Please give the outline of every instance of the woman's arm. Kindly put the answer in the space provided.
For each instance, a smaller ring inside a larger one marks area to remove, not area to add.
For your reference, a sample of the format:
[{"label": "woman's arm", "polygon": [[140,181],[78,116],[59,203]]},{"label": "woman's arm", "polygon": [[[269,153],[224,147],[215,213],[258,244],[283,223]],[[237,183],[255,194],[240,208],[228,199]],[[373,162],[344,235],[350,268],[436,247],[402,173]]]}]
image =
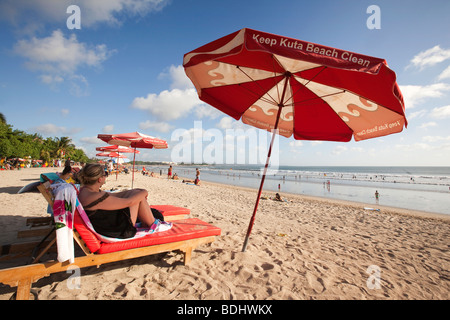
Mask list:
[{"label": "woman's arm", "polygon": [[148,192],[144,189],[141,189],[131,192],[127,197],[117,197],[116,195],[110,194],[110,196],[103,201],[89,209],[96,210],[100,209],[107,210],[114,210],[129,207],[138,203],[147,197]]},{"label": "woman's arm", "polygon": [[136,194],[137,193],[144,191],[147,192],[145,189],[141,189],[137,188],[135,189],[127,190],[119,192],[116,192],[110,193],[110,197],[111,196],[119,198],[127,198],[132,196]]}]

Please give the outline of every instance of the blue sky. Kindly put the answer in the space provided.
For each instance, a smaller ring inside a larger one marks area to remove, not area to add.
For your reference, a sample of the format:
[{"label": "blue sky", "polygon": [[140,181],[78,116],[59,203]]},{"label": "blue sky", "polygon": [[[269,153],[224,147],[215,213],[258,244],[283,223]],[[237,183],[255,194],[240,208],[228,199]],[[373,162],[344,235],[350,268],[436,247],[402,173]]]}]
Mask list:
[{"label": "blue sky", "polygon": [[[264,163],[264,149],[270,137],[258,133],[258,144],[240,144],[239,132],[254,130],[199,101],[181,66],[184,54],[204,44],[243,28],[249,28],[386,59],[389,65],[397,73],[397,79],[405,98],[408,127],[401,133],[365,141],[344,143],[299,141],[282,137],[278,139],[276,160],[282,165],[345,165],[448,166],[450,157],[450,37],[450,2],[446,0],[414,1],[394,1],[320,0],[316,1],[284,0],[277,1],[257,0],[238,1],[194,0],[34,0],[1,0],[0,5],[0,109],[14,129],[54,137],[67,136],[90,156],[95,155],[95,147],[106,145],[96,138],[98,133],[121,133],[137,131],[168,140],[170,148],[166,150],[141,150],[137,160],[160,161],[178,161],[187,141],[179,137],[182,132],[191,133],[192,159],[218,159],[218,150],[211,154],[211,146],[217,147],[216,140],[222,136],[223,161],[247,164],[254,160],[251,155],[259,152],[258,163]],[[68,29],[67,21],[71,14],[66,12],[69,5],[77,5],[80,9],[80,29]],[[380,29],[369,29],[366,22],[371,15],[366,9],[372,4],[380,8]]]}]

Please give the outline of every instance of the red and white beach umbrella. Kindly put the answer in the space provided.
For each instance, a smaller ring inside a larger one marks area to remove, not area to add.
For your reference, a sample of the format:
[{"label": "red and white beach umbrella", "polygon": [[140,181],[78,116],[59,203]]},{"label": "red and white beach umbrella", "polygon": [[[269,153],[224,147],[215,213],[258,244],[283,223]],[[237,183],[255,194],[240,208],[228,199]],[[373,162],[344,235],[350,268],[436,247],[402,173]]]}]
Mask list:
[{"label": "red and white beach umbrella", "polygon": [[134,148],[150,148],[163,149],[168,148],[168,143],[164,140],[160,139],[147,135],[137,132],[130,132],[132,133],[116,134],[99,134],[98,138],[105,142],[109,144],[122,146]]},{"label": "red and white beach umbrella", "polygon": [[[394,73],[388,66],[386,60],[317,44],[249,29],[243,29],[205,45],[184,55],[183,65],[186,73],[193,83],[201,100],[215,107],[237,120],[241,119],[245,123],[268,131],[274,130],[281,135],[301,140],[317,140],[347,142],[353,138],[358,141],[401,132],[407,123],[404,112],[404,102]],[[245,251],[255,218],[274,139],[273,137],[253,214],[249,226],[243,248]]]},{"label": "red and white beach umbrella", "polygon": [[108,145],[110,146],[106,146],[98,147],[97,146],[96,151],[114,152],[121,153],[139,153],[141,152],[132,148],[122,146],[114,145]]},{"label": "red and white beach umbrella", "polygon": [[[154,137],[137,132],[130,132],[132,133],[116,134],[98,134],[98,138],[105,142],[109,144],[127,147],[134,148],[135,151],[137,147],[138,148],[144,148],[153,149],[151,148],[160,149],[164,149],[168,148],[168,144],[165,140]],[[133,188],[134,177],[135,157],[134,153],[133,161],[132,184]]]},{"label": "red and white beach umbrella", "polygon": [[104,157],[119,158],[125,158],[127,157],[116,152],[99,152],[101,153],[97,153],[96,156]]}]

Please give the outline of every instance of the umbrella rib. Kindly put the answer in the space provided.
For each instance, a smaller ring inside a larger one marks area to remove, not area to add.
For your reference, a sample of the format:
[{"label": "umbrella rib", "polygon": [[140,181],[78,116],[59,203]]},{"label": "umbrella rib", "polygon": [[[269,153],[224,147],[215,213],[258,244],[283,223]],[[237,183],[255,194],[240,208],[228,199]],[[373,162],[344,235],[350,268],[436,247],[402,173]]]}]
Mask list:
[{"label": "umbrella rib", "polygon": [[[257,97],[259,97],[259,99],[270,104],[278,105],[278,104],[275,99],[266,92],[266,93],[272,100],[265,98],[259,94],[255,93],[257,92],[252,92],[252,91],[244,87],[247,91],[251,93]],[[255,80],[237,65],[236,64],[236,68],[240,71],[253,82],[255,82],[261,90],[262,92],[266,91],[262,88],[256,80]],[[241,84],[238,85],[241,86]]]},{"label": "umbrella rib", "polygon": [[[274,54],[271,55],[272,61],[272,67],[274,76],[275,78],[276,74],[275,61],[279,66],[283,66],[282,65],[279,60],[278,60]],[[277,93],[280,103],[284,102],[280,100],[280,92],[278,86],[278,84],[276,87]]]},{"label": "umbrella rib", "polygon": [[346,92],[346,90],[342,90],[342,91],[329,94],[321,96],[317,96],[316,98],[307,99],[302,101],[299,101],[295,103],[289,104],[291,106],[309,101],[318,99],[322,99],[326,97],[329,97],[335,95],[341,94]]},{"label": "umbrella rib", "polygon": [[[312,81],[321,73],[327,68],[327,66],[323,66],[319,72],[310,79],[303,85],[294,93],[291,96],[286,102],[290,101],[288,100],[293,100],[295,95],[305,88],[306,88],[308,84]],[[296,103],[292,103],[293,106]]]}]

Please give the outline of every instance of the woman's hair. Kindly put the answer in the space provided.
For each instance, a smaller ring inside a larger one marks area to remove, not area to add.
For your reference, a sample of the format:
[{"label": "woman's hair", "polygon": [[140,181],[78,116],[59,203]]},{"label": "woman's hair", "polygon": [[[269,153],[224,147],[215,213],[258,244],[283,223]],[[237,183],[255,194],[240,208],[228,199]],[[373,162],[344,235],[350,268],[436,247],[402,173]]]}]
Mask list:
[{"label": "woman's hair", "polygon": [[77,175],[78,180],[80,181],[82,185],[90,185],[94,184],[97,180],[105,174],[103,166],[99,164],[86,164],[80,171]]}]

